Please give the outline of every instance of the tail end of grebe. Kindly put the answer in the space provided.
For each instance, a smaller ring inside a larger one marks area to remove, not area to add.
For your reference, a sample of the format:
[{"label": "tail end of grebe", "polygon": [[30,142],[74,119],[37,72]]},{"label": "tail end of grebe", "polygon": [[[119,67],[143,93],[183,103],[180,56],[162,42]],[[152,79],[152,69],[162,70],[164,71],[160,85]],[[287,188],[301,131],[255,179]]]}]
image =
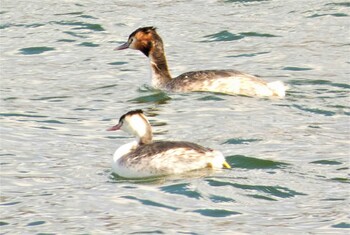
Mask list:
[{"label": "tail end of grebe", "polygon": [[282,82],[280,81],[277,81],[273,82],[267,83],[267,85],[277,96],[282,98],[285,97],[286,91],[289,88]]}]

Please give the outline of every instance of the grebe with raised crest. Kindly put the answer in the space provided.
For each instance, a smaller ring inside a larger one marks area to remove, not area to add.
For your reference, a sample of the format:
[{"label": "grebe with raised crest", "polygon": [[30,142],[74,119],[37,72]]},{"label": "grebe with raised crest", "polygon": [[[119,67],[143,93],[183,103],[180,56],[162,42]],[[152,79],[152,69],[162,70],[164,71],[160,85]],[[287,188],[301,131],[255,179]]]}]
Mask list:
[{"label": "grebe with raised crest", "polygon": [[233,70],[208,70],[187,72],[178,76],[179,77],[172,78],[169,71],[166,58],[162,39],[158,34],[155,27],[142,27],[134,31],[129,37],[127,42],[119,46],[114,50],[121,50],[129,48],[141,51],[145,55],[150,59],[152,74],[152,84],[154,88],[170,91],[180,92],[199,91],[203,91],[223,93],[233,95],[239,95],[263,97],[284,97],[287,88],[281,81],[267,82],[262,79],[252,75]]},{"label": "grebe with raised crest", "polygon": [[204,147],[194,143],[182,141],[153,141],[151,125],[144,114],[142,110],[134,110],[128,112],[120,117],[118,124],[108,129],[108,131],[123,130],[135,136],[137,140],[123,145],[116,150],[113,157],[112,171],[118,175],[125,178],[137,178],[184,173],[190,171],[206,168],[218,169],[223,168],[231,168],[229,164],[226,162],[225,158],[221,152]]}]

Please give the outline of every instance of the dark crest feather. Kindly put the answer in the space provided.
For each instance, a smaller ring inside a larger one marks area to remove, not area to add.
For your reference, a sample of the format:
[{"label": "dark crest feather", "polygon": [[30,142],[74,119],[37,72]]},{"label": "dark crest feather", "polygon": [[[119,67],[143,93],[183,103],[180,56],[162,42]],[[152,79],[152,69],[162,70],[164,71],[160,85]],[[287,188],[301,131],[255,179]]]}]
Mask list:
[{"label": "dark crest feather", "polygon": [[124,120],[126,116],[137,114],[143,114],[143,111],[140,109],[136,109],[138,110],[132,110],[126,113],[120,117],[119,122],[123,121]]},{"label": "dark crest feather", "polygon": [[152,31],[156,31],[157,28],[152,26],[147,26],[149,27],[142,27],[137,29],[137,31],[141,31],[147,33],[151,32]]},{"label": "dark crest feather", "polygon": [[149,27],[141,27],[135,30],[129,37],[131,37],[135,35],[135,34],[139,32],[148,33],[155,31],[156,31],[157,28],[152,26],[147,26]]}]

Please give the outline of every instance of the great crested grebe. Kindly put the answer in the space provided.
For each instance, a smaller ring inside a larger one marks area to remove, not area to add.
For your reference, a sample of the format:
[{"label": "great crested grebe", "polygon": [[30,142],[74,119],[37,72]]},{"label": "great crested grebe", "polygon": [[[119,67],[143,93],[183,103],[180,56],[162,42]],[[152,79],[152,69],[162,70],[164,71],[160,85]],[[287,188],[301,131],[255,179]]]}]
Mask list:
[{"label": "great crested grebe", "polygon": [[129,48],[139,50],[149,58],[152,71],[152,84],[155,88],[178,92],[199,91],[205,91],[223,93],[234,95],[239,95],[265,97],[273,97],[271,96],[281,97],[285,97],[286,86],[281,81],[271,82],[267,82],[255,76],[244,73],[234,70],[208,70],[188,72],[180,75],[178,77],[172,78],[169,72],[162,39],[157,33],[155,27],[143,27],[134,31],[129,37],[127,42],[119,46],[114,50],[121,50]]},{"label": "great crested grebe", "polygon": [[108,131],[123,130],[135,136],[137,140],[119,147],[114,153],[112,167],[113,172],[122,177],[129,178],[135,178],[155,176],[184,173],[185,172],[205,168],[211,168],[215,169],[226,168],[231,168],[222,153],[199,145],[194,143],[182,141],[152,141],[152,131],[151,126],[146,117],[141,110],[134,110],[128,112],[120,117],[118,124],[108,129]]}]

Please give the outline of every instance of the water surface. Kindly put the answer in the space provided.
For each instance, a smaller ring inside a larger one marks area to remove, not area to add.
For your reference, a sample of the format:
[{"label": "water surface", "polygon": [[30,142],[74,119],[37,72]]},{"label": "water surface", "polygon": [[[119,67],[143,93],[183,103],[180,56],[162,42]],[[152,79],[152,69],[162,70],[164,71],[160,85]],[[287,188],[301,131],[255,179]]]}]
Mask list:
[{"label": "water surface", "polygon": [[[92,1],[5,1],[1,5],[0,15],[1,135],[1,207],[0,228],[1,234],[344,234],[349,233],[349,120],[350,110],[349,89],[349,3],[343,1],[317,0],[292,2],[280,1],[215,0],[205,1]],[[141,107],[149,117],[157,139],[188,140],[223,151],[233,169],[214,172],[200,171],[180,176],[172,176],[153,179],[127,180],[111,174],[111,160],[114,149],[132,139],[124,132],[111,133],[106,131],[124,112]],[[235,69],[258,75],[269,81],[281,80],[290,86],[286,99],[263,99],[205,93],[177,94],[160,92],[150,88],[148,60],[138,51],[113,51],[136,28],[151,25],[156,26],[165,43],[169,65],[174,76],[187,71],[203,69]]]}]

